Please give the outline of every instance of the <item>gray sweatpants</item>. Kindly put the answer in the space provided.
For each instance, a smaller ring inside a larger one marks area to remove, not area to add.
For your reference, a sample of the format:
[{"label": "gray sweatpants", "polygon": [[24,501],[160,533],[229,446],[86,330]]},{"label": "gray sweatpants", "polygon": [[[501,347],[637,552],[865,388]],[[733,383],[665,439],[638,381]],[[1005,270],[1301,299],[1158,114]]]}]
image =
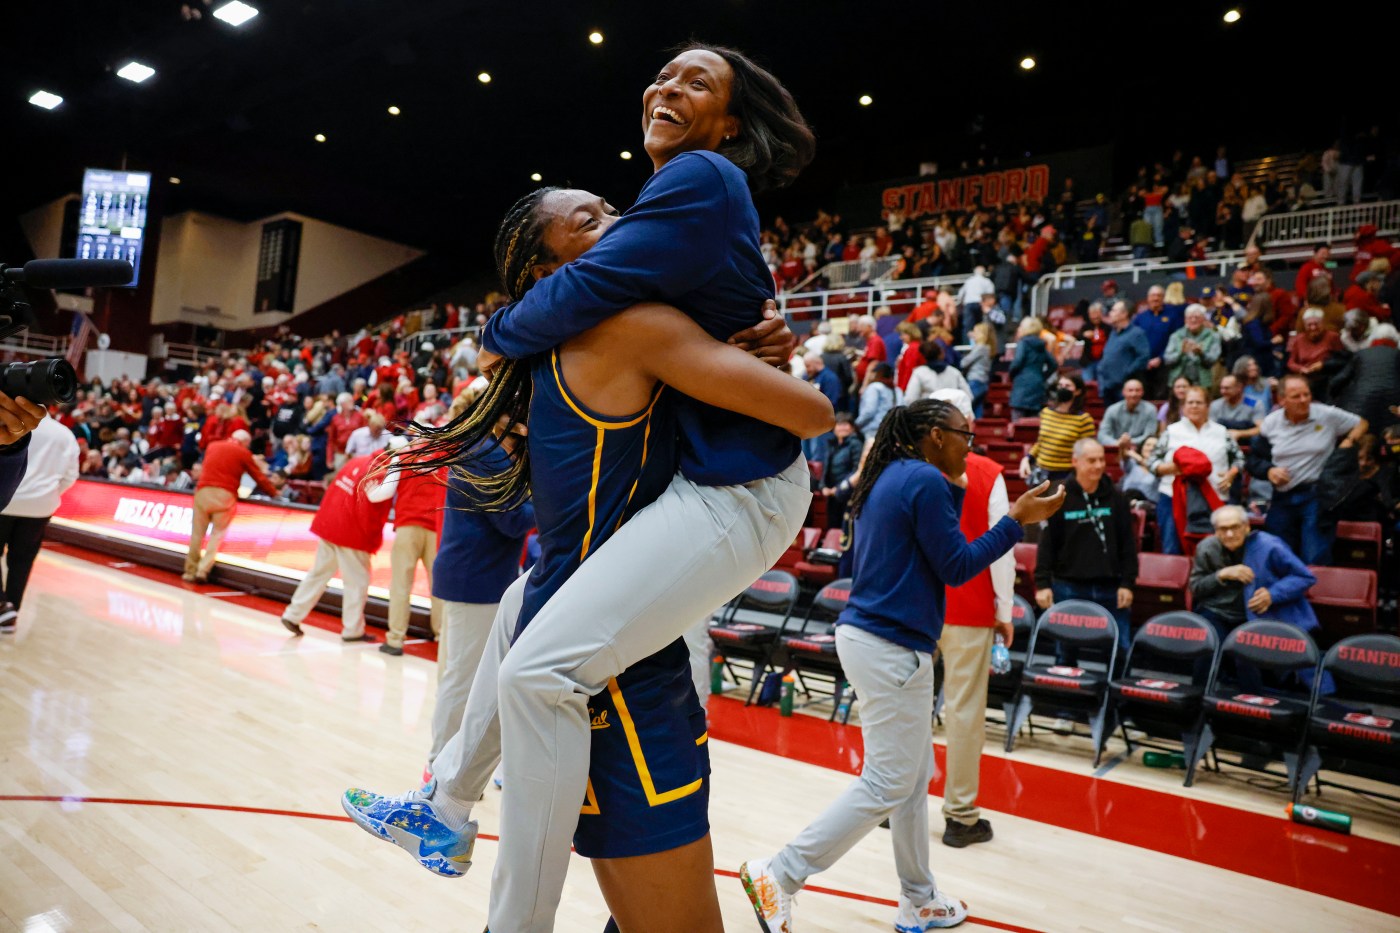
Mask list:
[{"label": "gray sweatpants", "polygon": [[441,628],[439,633],[438,680],[432,727],[432,744],[429,756],[430,767],[450,738],[458,731],[466,703],[498,611],[498,603],[484,604],[434,600],[441,608]]},{"label": "gray sweatpants", "polygon": [[587,700],[633,664],[661,650],[744,589],[774,564],[798,534],[810,503],[809,472],[801,456],[781,474],[741,486],[705,487],[677,475],[664,494],[626,523],[574,573],[511,646],[509,639],[525,578],[504,595],[457,736],[448,742],[432,768],[443,791],[467,806],[475,802],[489,780],[498,747],[507,779],[502,799],[498,858],[493,883],[489,928],[524,933],[552,930],[567,870],[571,841],[586,788],[591,745]]},{"label": "gray sweatpants", "polygon": [[895,861],[902,894],[918,905],[933,900],[937,889],[929,865],[928,789],[934,766],[930,717],[935,694],[932,654],[907,649],[849,624],[837,627],[837,652],[846,675],[859,696],[864,759],[861,773],[827,809],[773,858],[769,869],[787,894],[797,894],[810,876],[830,867],[887,817],[890,821]]}]

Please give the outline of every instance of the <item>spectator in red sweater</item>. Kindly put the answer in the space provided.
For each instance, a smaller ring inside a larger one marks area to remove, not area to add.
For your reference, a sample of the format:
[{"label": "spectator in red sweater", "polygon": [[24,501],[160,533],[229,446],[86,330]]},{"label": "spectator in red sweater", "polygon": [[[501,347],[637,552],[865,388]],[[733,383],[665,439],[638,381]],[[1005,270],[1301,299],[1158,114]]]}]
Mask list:
[{"label": "spectator in red sweater", "polygon": [[923,334],[917,325],[905,321],[897,325],[896,330],[903,345],[896,362],[896,384],[901,393],[906,389],[914,369],[926,363],[919,346],[923,339]]},{"label": "spectator in red sweater", "polygon": [[1287,362],[1287,371],[1308,377],[1311,384],[1325,387],[1327,380],[1323,376],[1324,367],[1333,356],[1346,351],[1337,332],[1324,326],[1325,315],[1321,309],[1310,307],[1302,314],[1302,330],[1294,340]]},{"label": "spectator in red sweater", "polygon": [[157,460],[177,453],[184,439],[184,420],[172,406],[168,411],[162,405],[153,406],[147,433],[150,446],[147,456],[147,460]]},{"label": "spectator in red sweater", "polygon": [[874,362],[883,362],[887,360],[887,349],[883,340],[877,333],[875,318],[869,315],[862,315],[856,321],[856,337],[864,342],[864,348],[861,358],[857,361],[855,369],[857,384],[864,385],[867,370]]},{"label": "spectator in red sweater", "polygon": [[1055,244],[1057,232],[1053,225],[1046,224],[1041,228],[1040,233],[1036,240],[1029,246],[1024,255],[1024,267],[1028,273],[1038,279],[1041,275],[1054,270],[1055,265],[1050,253]]},{"label": "spectator in red sweater", "polygon": [[[425,474],[405,472],[399,475],[394,507],[394,540],[391,549],[391,581],[387,636],[379,651],[394,656],[402,655],[410,611],[410,598],[418,563],[423,563],[431,589],[433,564],[436,558],[447,489],[447,469]],[[434,597],[431,601],[430,620],[435,637],[440,631],[442,606]]]},{"label": "spectator in red sweater", "polygon": [[237,407],[228,403],[221,403],[216,406],[213,414],[206,419],[202,428],[199,443],[200,450],[207,450],[213,443],[230,438],[238,431],[247,431],[249,427],[247,420],[243,418]]},{"label": "spectator in red sweater", "polygon": [[367,599],[372,555],[382,546],[384,528],[397,487],[399,474],[390,474],[383,483],[372,480],[362,483],[371,471],[374,457],[365,456],[347,460],[326,491],[310,529],[319,539],[313,566],[298,586],[280,621],[295,636],[303,635],[301,624],[320,599],[331,579],[339,573],[343,584],[341,640],[348,642],[366,641],[364,612]]},{"label": "spectator in red sweater", "polygon": [[1329,284],[1329,290],[1332,290],[1332,275],[1327,265],[1330,260],[1330,246],[1326,244],[1318,244],[1315,248],[1313,258],[1304,263],[1300,268],[1295,281],[1295,292],[1301,300],[1306,301],[1308,297],[1308,288],[1313,279],[1320,277],[1325,277]]},{"label": "spectator in red sweater", "polygon": [[355,407],[355,397],[347,392],[336,397],[338,411],[333,417],[327,431],[327,466],[333,470],[338,468],[347,460],[346,443],[353,432],[366,424],[365,415]]},{"label": "spectator in red sweater", "polygon": [[1287,290],[1277,286],[1270,271],[1261,267],[1250,273],[1248,281],[1249,289],[1256,295],[1267,294],[1272,302],[1273,320],[1270,326],[1271,333],[1277,338],[1286,338],[1287,334],[1293,330],[1297,313],[1297,305],[1295,297]]},{"label": "spectator in red sweater", "polygon": [[1370,270],[1371,262],[1377,258],[1392,258],[1393,246],[1384,238],[1377,235],[1377,227],[1372,224],[1365,224],[1358,229],[1355,239],[1355,251],[1353,255],[1354,262],[1351,274],[1351,281],[1356,284],[1360,284],[1360,276]]},{"label": "spectator in red sweater", "polygon": [[[185,561],[182,579],[186,582],[205,582],[217,558],[218,549],[236,512],[239,485],[244,472],[252,476],[260,490],[273,497],[278,496],[278,490],[270,482],[248,448],[252,438],[246,430],[235,430],[229,439],[216,441],[207,448],[193,499],[192,534]],[[202,552],[205,535],[212,524],[208,548]]]},{"label": "spectator in red sweater", "polygon": [[1378,271],[1366,271],[1357,277],[1355,284],[1349,285],[1343,296],[1343,303],[1348,310],[1358,309],[1383,322],[1388,322],[1391,317],[1391,308],[1380,300],[1379,294],[1385,280],[1385,275]]}]

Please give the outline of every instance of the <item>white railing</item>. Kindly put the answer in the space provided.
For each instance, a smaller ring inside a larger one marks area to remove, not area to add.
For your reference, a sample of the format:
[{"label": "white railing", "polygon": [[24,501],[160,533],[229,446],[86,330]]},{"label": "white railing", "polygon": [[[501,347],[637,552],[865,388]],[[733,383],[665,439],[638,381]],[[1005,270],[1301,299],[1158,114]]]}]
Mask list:
[{"label": "white railing", "polygon": [[1352,240],[1358,228],[1366,224],[1375,225],[1382,236],[1400,234],[1400,199],[1268,215],[1261,218],[1250,241],[1260,246],[1310,245]]},{"label": "white railing", "polygon": [[[917,304],[923,301],[926,294],[933,293],[946,286],[956,289],[970,278],[968,273],[919,279],[889,281],[881,284],[803,293],[783,293],[776,296],[780,311],[786,315],[803,314],[805,318],[820,314],[820,321],[854,314],[873,314],[876,309],[893,301]],[[900,293],[913,293],[904,297],[895,297]],[[794,302],[807,302],[795,306]]]},{"label": "white railing", "polygon": [[424,342],[432,342],[437,351],[453,345],[465,336],[472,336],[479,343],[476,338],[480,328],[474,325],[469,327],[461,327],[453,329],[421,330],[407,336],[400,342],[400,349],[405,349],[411,354],[416,353]]},{"label": "white railing", "polygon": [[[1179,263],[1171,263],[1155,259],[1128,260],[1066,265],[1044,276],[1032,286],[1029,313],[1043,318],[1048,310],[1050,291],[1057,289],[1074,288],[1078,278],[1122,278],[1135,285],[1149,278],[1154,284],[1177,273],[1194,273],[1227,277],[1244,258],[1240,250],[1209,255],[1203,260]],[[1313,249],[1273,250],[1261,257],[1262,262],[1302,262],[1313,257]],[[1334,256],[1341,257],[1354,253],[1354,245],[1342,244],[1333,249]],[[1278,281],[1285,286],[1289,283]]]},{"label": "white railing", "polygon": [[67,335],[60,337],[32,333],[27,330],[0,341],[0,352],[41,357],[63,356],[66,352],[71,338]]},{"label": "white railing", "polygon": [[188,344],[166,343],[164,347],[166,352],[165,359],[170,362],[198,368],[207,362],[217,360],[221,357],[223,351],[219,349]]},{"label": "white railing", "polygon": [[825,278],[829,288],[845,288],[854,286],[879,284],[888,280],[898,266],[901,256],[885,256],[872,259],[830,262],[820,267],[795,286],[795,290],[803,288],[819,278]]}]

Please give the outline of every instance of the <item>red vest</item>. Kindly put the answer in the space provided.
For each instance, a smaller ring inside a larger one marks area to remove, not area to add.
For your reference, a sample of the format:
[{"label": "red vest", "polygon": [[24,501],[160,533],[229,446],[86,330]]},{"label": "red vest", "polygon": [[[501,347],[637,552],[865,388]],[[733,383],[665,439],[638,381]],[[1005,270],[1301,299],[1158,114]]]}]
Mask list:
[{"label": "red vest", "polygon": [[[996,462],[975,453],[968,453],[966,465],[967,486],[964,497],[960,523],[962,535],[971,543],[989,530],[989,498],[997,478],[1002,472],[1002,467]],[[972,627],[992,627],[995,622],[995,594],[989,570],[985,570],[961,586],[946,589],[945,625],[958,625]]]},{"label": "red vest", "polygon": [[406,526],[416,526],[440,533],[443,509],[445,505],[447,470],[443,468],[430,474],[404,473],[400,475],[394,510],[394,529]]},{"label": "red vest", "polygon": [[327,488],[311,527],[313,533],[330,544],[373,553],[382,545],[385,523],[393,503],[392,499],[379,503],[370,502],[359,487],[371,466],[374,456],[366,455],[347,461]]}]

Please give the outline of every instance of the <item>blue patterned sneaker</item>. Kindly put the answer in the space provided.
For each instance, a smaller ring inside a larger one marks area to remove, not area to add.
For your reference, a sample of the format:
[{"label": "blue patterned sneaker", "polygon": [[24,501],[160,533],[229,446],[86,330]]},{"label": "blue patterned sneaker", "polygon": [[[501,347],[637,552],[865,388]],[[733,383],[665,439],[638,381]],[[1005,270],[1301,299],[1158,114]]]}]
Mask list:
[{"label": "blue patterned sneaker", "polygon": [[468,820],[459,830],[450,828],[435,810],[432,799],[436,790],[436,781],[430,781],[421,788],[404,795],[390,797],[355,788],[347,790],[342,796],[342,806],[349,817],[365,831],[396,845],[413,855],[424,868],[443,877],[461,877],[469,867],[478,830],[477,822]]}]

